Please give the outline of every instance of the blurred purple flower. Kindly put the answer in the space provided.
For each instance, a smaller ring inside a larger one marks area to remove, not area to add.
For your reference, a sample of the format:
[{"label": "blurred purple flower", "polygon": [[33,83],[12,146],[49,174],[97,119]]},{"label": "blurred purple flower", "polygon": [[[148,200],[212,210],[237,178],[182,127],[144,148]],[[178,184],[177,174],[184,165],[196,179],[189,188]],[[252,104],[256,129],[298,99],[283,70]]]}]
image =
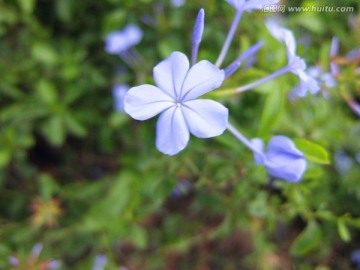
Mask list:
[{"label": "blurred purple flower", "polygon": [[[336,80],[332,74],[328,72],[324,72],[320,67],[316,66],[312,66],[305,71],[306,74],[313,79],[314,79],[319,87],[324,86],[329,89],[334,87],[338,84]],[[290,96],[299,97],[304,96],[303,89],[302,87],[301,89],[301,85],[296,85],[294,89],[290,94]]]},{"label": "blurred purple flower", "polygon": [[278,0],[225,0],[237,10],[247,11],[250,12],[254,10],[259,10],[263,9],[264,6],[274,5],[278,3],[280,1]]},{"label": "blurred purple flower", "polygon": [[120,54],[125,51],[137,44],[141,41],[143,34],[140,28],[133,24],[129,24],[131,25],[128,25],[122,30],[112,32],[106,37],[105,46],[105,51],[110,54]]},{"label": "blurred purple flower", "polygon": [[192,189],[192,186],[190,182],[186,180],[179,180],[177,183],[177,184],[171,193],[171,195],[170,196],[175,199],[177,199],[186,194]]},{"label": "blurred purple flower", "polygon": [[104,270],[104,268],[107,264],[108,263],[108,259],[106,255],[100,254],[102,255],[99,255],[95,256],[94,262],[92,270]]},{"label": "blurred purple flower", "polygon": [[128,85],[124,84],[116,84],[113,89],[114,105],[116,111],[123,113],[125,113],[124,106],[124,99],[126,94],[130,87]]},{"label": "blurred purple flower", "polygon": [[342,175],[346,173],[351,169],[354,164],[353,159],[344,151],[338,151],[334,153],[335,167],[338,173]]},{"label": "blurred purple flower", "polygon": [[184,5],[186,1],[187,0],[171,0],[171,5],[174,7],[180,7]]},{"label": "blurred purple flower", "polygon": [[258,152],[254,152],[254,156],[256,164],[260,165],[264,165],[269,174],[273,177],[283,179],[290,182],[298,182],[301,178],[307,167],[307,162],[303,154],[300,150],[296,148],[295,144],[288,138],[284,136],[275,136],[268,142],[268,148],[266,154],[264,151],[264,144],[262,140],[258,138],[251,139],[251,142],[254,148],[258,150]]},{"label": "blurred purple flower", "polygon": [[303,97],[309,90],[312,94],[316,94],[320,89],[316,81],[307,74],[305,73],[306,65],[305,61],[301,58],[296,55],[296,45],[295,38],[293,34],[289,29],[283,28],[278,25],[272,20],[267,20],[266,24],[271,34],[278,40],[286,44],[287,48],[288,60],[288,65],[289,71],[293,73],[299,77],[300,83],[296,91],[298,96]]},{"label": "blurred purple flower", "polygon": [[125,111],[132,117],[137,120],[146,120],[160,113],[161,113],[157,123],[157,128],[156,145],[159,151],[168,155],[175,155],[186,147],[190,137],[190,133],[200,138],[207,138],[217,136],[222,134],[226,128],[228,116],[228,109],[218,102],[206,99],[197,99],[198,97],[219,87],[225,78],[224,71],[219,69],[207,60],[200,61],[190,68],[188,59],[182,52],[173,52],[169,57],[155,66],[153,71],[155,80],[157,87],[147,84],[131,88],[125,96]]},{"label": "blurred purple flower", "polygon": [[351,255],[351,262],[355,265],[356,269],[360,269],[360,249],[357,249],[353,251]]}]

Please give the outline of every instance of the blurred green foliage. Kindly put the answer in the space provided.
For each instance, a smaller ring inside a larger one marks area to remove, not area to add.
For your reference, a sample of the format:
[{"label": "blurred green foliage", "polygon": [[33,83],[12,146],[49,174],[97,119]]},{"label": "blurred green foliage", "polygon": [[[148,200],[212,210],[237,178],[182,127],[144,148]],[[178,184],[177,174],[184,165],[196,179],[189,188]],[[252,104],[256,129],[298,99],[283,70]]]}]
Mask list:
[{"label": "blurred green foliage", "polygon": [[[299,42],[297,52],[306,59],[309,66],[317,65],[329,71],[329,54],[331,38],[336,35],[340,40],[339,64],[341,69],[337,87],[323,90],[321,94],[291,101],[286,97],[297,82],[296,76],[286,75],[241,95],[224,96],[216,93],[245,84],[274,72],[287,62],[285,47],[269,35],[263,20],[275,14],[256,12],[244,14],[225,64],[229,64],[237,55],[259,40],[264,42],[256,63],[249,69],[242,68],[226,81],[219,91],[208,94],[229,106],[232,121],[249,138],[259,136],[266,140],[277,133],[292,137],[310,162],[304,180],[297,184],[278,181],[270,182],[264,169],[256,166],[251,153],[228,133],[212,139],[203,140],[192,137],[187,148],[175,157],[162,156],[155,148],[155,120],[137,122],[113,110],[112,85],[120,82],[135,86],[146,82],[152,83],[152,67],[176,49],[190,55],[192,26],[198,10],[203,7],[206,13],[204,37],[198,58],[216,61],[235,11],[224,1],[189,1],[183,6],[174,8],[169,1],[137,0],[76,1],[66,0],[0,0],[0,268],[10,269],[8,258],[12,255],[26,261],[33,245],[40,242],[45,246],[39,259],[58,259],[62,261],[62,269],[91,269],[96,255],[105,254],[109,260],[108,269],[118,269],[119,265],[132,269],[351,269],[350,253],[360,246],[360,185],[359,146],[360,125],[359,118],[346,104],[344,96],[360,100],[360,77],[355,71],[360,61],[341,61],[346,53],[360,44],[360,7],[358,1],[321,1],[321,5],[355,6],[354,13],[282,13],[286,27],[293,30]],[[123,28],[127,23],[136,23],[144,32],[144,39],[136,48],[147,64],[132,69],[118,57],[104,53],[104,39],[109,32]],[[170,195],[180,181],[186,181],[192,185],[178,197]],[[318,5],[319,1],[289,1],[285,5]]]}]

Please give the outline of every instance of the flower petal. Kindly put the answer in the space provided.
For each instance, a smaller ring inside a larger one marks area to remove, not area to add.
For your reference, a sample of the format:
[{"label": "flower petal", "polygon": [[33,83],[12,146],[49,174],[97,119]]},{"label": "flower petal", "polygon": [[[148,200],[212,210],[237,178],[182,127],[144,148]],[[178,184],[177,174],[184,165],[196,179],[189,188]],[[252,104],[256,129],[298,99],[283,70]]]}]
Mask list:
[{"label": "flower petal", "polygon": [[156,115],[164,110],[169,108],[175,104],[170,97],[158,88],[151,85],[146,84],[140,86],[131,88],[127,93],[124,100],[124,108],[125,112],[129,114],[133,118],[137,120],[145,120],[150,118]]},{"label": "flower petal", "polygon": [[217,102],[210,100],[198,99],[200,100],[194,100],[188,101],[183,104],[181,108],[183,112],[185,120],[190,131],[194,135],[200,138],[207,138],[217,136],[222,134],[227,127],[228,117],[228,109],[221,104]]},{"label": "flower petal", "polygon": [[225,0],[236,9],[239,9],[244,5],[245,1],[246,0]]},{"label": "flower petal", "polygon": [[295,72],[294,73],[299,76],[300,81],[300,85],[297,87],[296,88],[296,93],[299,97],[303,97],[306,95],[307,91],[309,91],[313,94],[316,94],[320,89],[320,88],[316,80],[311,77],[301,70],[299,70]]},{"label": "flower petal", "polygon": [[291,156],[284,155],[280,156],[274,156],[271,158],[266,159],[265,166],[269,174],[274,177],[282,179],[291,182],[298,182],[301,178],[306,169],[307,163],[304,158],[294,158]]},{"label": "flower petal", "polygon": [[295,38],[292,32],[289,30],[285,28],[281,27],[275,22],[270,19],[266,21],[266,25],[271,34],[278,40],[285,43],[287,47],[288,55],[291,56],[289,55],[295,56],[296,54],[296,45]]},{"label": "flower petal", "polygon": [[181,88],[187,73],[189,69],[189,62],[185,54],[178,52],[173,52],[169,57],[164,60],[154,67],[153,72],[155,82],[158,87],[165,92],[174,99],[180,96]]},{"label": "flower petal", "polygon": [[296,147],[292,140],[287,137],[283,136],[275,136],[273,137],[272,137],[268,144],[268,152],[267,150],[268,155],[280,155],[284,153],[292,155],[296,157],[303,157],[303,153],[299,150]]},{"label": "flower petal", "polygon": [[249,1],[245,2],[243,9],[247,11],[259,10],[263,9],[264,6],[268,6],[277,4],[280,1],[278,0],[247,0]]},{"label": "flower petal", "polygon": [[156,146],[158,150],[165,154],[170,155],[174,155],[176,154],[185,148],[189,140],[190,135],[181,109],[177,106],[173,106],[167,110],[162,113],[159,118],[157,123],[156,136]]},{"label": "flower petal", "polygon": [[269,142],[268,147],[268,151],[266,155],[265,162],[265,166],[268,171],[270,175],[279,178],[292,182],[296,182],[300,180],[302,176],[306,169],[307,163],[304,157],[302,152],[296,148],[295,144],[288,138],[284,136],[274,136]]},{"label": "flower petal", "polygon": [[111,32],[106,38],[105,43],[105,49],[107,53],[112,54],[118,54],[129,49],[131,47],[137,44],[141,41],[143,34],[141,30],[138,26],[131,24],[126,26],[123,30]]},{"label": "flower petal", "polygon": [[124,99],[126,94],[130,87],[124,84],[118,84],[114,86],[113,90],[114,104],[115,110],[119,112],[124,113]]},{"label": "flower petal", "polygon": [[[264,141],[259,138],[254,138],[250,140],[250,141],[254,148],[258,150],[258,152],[263,153],[264,153]],[[261,155],[254,151],[253,151],[255,163],[258,165],[263,165],[264,163],[264,155]]]},{"label": "flower petal", "polygon": [[193,66],[189,71],[184,81],[181,94],[182,99],[185,101],[191,100],[196,98],[219,87],[222,83],[225,78],[225,74],[224,70],[221,70],[207,60],[202,60]]}]

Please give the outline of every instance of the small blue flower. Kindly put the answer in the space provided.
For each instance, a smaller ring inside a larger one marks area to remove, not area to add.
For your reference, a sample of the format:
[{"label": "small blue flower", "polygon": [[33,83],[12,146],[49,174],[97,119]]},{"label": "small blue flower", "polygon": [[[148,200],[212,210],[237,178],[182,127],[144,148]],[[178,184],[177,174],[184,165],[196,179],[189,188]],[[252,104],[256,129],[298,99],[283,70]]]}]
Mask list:
[{"label": "small blue flower", "polygon": [[225,0],[236,9],[239,10],[246,11],[250,12],[254,10],[260,10],[265,6],[274,5],[278,3],[280,1],[278,0]]},{"label": "small blue flower", "polygon": [[123,113],[125,113],[124,106],[124,99],[126,94],[130,87],[128,85],[124,84],[116,84],[113,89],[114,105],[116,111]]},{"label": "small blue flower", "polygon": [[92,270],[104,270],[104,269],[108,262],[108,259],[106,255],[100,254],[102,255],[97,255],[94,260],[94,262]]},{"label": "small blue flower", "polygon": [[[328,72],[324,72],[320,67],[316,66],[313,66],[308,68],[305,72],[308,76],[315,80],[315,81],[319,87],[324,86],[329,89],[334,87],[338,84],[336,80],[332,74]],[[298,97],[302,97],[306,95],[306,88],[301,86],[301,83],[300,84],[296,86],[291,94]]]},{"label": "small blue flower", "polygon": [[351,255],[351,260],[352,262],[355,266],[357,270],[360,269],[360,249],[357,249],[353,251]]},{"label": "small blue flower", "polygon": [[305,73],[306,65],[304,60],[296,55],[296,44],[295,39],[293,34],[289,29],[283,28],[279,26],[272,20],[267,20],[266,24],[271,34],[278,40],[285,43],[287,47],[288,61],[288,67],[290,71],[299,77],[300,83],[297,90],[298,96],[305,96],[308,91],[312,93],[312,94],[316,94],[320,89],[320,88],[315,79],[314,79]]},{"label": "small blue flower", "polygon": [[307,167],[307,162],[303,154],[300,150],[296,148],[295,144],[288,138],[284,136],[275,136],[268,142],[268,148],[266,153],[264,153],[264,144],[262,140],[258,138],[251,139],[251,143],[254,148],[258,150],[256,153],[254,150],[254,156],[256,164],[260,165],[264,165],[266,169],[271,176],[285,180],[291,182],[298,182],[301,178]]},{"label": "small blue flower", "polygon": [[157,123],[157,128],[156,145],[158,150],[168,155],[175,155],[186,147],[190,137],[190,133],[200,138],[207,138],[217,136],[222,134],[226,128],[228,116],[228,109],[218,102],[206,99],[197,99],[198,97],[219,87],[225,78],[224,71],[219,69],[207,60],[200,61],[190,68],[189,62],[186,56],[180,52],[173,52],[169,57],[153,68],[154,78],[157,87],[147,84],[131,88],[125,96],[125,111],[133,118],[137,120],[146,120],[160,113],[161,113]]},{"label": "small blue flower", "polygon": [[180,7],[184,5],[186,1],[187,0],[171,0],[171,3],[173,7]]},{"label": "small blue flower", "polygon": [[179,180],[177,184],[171,193],[171,198],[176,199],[178,199],[184,195],[189,193],[189,192],[192,188],[192,187],[191,183],[186,180]]},{"label": "small blue flower", "polygon": [[137,44],[141,41],[143,34],[141,30],[138,26],[131,24],[126,26],[123,30],[111,32],[107,37],[105,41],[105,51],[110,54],[120,54],[125,51]]}]

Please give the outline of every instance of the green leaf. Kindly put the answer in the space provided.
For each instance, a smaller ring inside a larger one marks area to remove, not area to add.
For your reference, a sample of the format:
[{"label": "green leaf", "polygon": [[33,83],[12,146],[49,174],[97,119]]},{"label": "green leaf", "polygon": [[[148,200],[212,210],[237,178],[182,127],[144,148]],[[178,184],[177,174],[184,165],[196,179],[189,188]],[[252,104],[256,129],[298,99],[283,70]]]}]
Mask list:
[{"label": "green leaf", "polygon": [[41,175],[39,179],[40,183],[40,192],[43,199],[47,201],[51,199],[54,193],[58,191],[59,187],[55,180],[54,181],[53,177],[48,174],[45,173]]},{"label": "green leaf", "polygon": [[87,133],[87,131],[85,127],[76,119],[69,113],[64,114],[64,118],[65,124],[69,131],[73,134],[80,137],[84,137]]},{"label": "green leaf", "polygon": [[65,134],[64,123],[63,119],[61,115],[56,115],[54,116],[53,116],[44,123],[42,127],[42,131],[45,136],[53,145],[58,146],[59,146],[64,142],[65,138]]},{"label": "green leaf", "polygon": [[33,45],[32,51],[32,55],[34,58],[35,59],[44,64],[48,65],[52,65],[56,64],[58,60],[58,56],[54,48],[52,47],[48,44],[42,42],[38,42]]},{"label": "green leaf", "polygon": [[36,2],[36,0],[17,0],[18,4],[24,13],[29,13],[33,12]]},{"label": "green leaf", "polygon": [[71,18],[71,2],[73,1],[67,0],[57,0],[55,3],[56,7],[55,10],[57,14],[57,15],[61,20],[65,22],[69,22]]},{"label": "green leaf", "polygon": [[37,86],[36,92],[39,98],[44,102],[48,104],[55,103],[58,97],[57,94],[56,90],[54,86],[50,81],[46,80],[40,80]]},{"label": "green leaf", "polygon": [[0,168],[3,168],[4,167],[10,162],[11,158],[11,149],[7,148],[2,148],[4,149],[0,149]]},{"label": "green leaf", "polygon": [[347,226],[342,218],[339,218],[337,221],[337,226],[339,235],[341,239],[345,242],[349,242],[351,240],[351,236]]},{"label": "green leaf", "polygon": [[257,136],[261,137],[262,136],[268,133],[277,123],[280,118],[283,111],[284,103],[285,99],[284,95],[282,91],[278,89],[275,89],[275,91],[270,91],[266,98],[264,109],[261,116],[260,123]]},{"label": "green leaf", "polygon": [[316,248],[321,244],[322,237],[321,234],[321,230],[319,226],[316,221],[312,220],[310,221],[309,221],[306,227],[298,236],[294,241],[291,246],[290,250],[291,254],[298,256],[306,255],[307,254],[312,251]]},{"label": "green leaf", "polygon": [[316,163],[325,164],[329,164],[330,162],[329,155],[327,151],[321,146],[315,143],[309,141],[305,139],[294,139],[294,142],[299,149],[300,150],[301,150],[307,159]]}]

